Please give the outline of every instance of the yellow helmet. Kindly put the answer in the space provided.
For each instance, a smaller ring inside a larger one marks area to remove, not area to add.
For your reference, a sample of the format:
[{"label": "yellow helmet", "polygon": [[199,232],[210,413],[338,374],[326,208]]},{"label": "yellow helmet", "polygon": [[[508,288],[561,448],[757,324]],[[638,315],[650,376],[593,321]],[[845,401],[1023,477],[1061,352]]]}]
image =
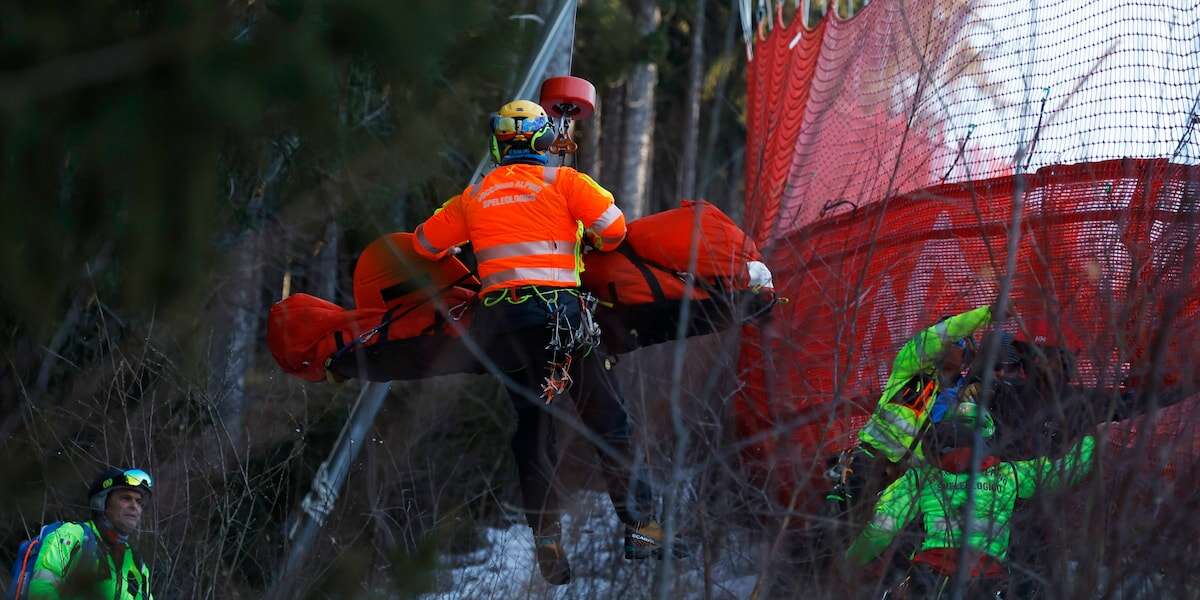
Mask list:
[{"label": "yellow helmet", "polygon": [[489,123],[491,135],[491,154],[494,161],[499,163],[507,157],[528,156],[544,160],[542,156],[549,148],[554,140],[553,127],[544,109],[536,103],[526,100],[515,100],[504,105],[492,115]]}]

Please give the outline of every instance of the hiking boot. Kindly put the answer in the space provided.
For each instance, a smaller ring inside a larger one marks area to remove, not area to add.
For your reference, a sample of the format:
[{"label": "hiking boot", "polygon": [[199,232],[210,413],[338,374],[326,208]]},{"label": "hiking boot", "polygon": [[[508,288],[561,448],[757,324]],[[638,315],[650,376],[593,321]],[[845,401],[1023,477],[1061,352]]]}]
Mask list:
[{"label": "hiking boot", "polygon": [[[632,525],[626,525],[624,555],[626,559],[643,559],[651,557],[661,560],[663,557],[665,532],[660,524],[654,520]],[[686,552],[679,540],[677,538],[673,546],[673,553],[676,558],[682,558],[687,556]]]},{"label": "hiking boot", "polygon": [[534,535],[534,550],[539,569],[544,579],[552,585],[563,585],[569,583],[571,579],[571,573],[570,566],[562,545],[560,532],[556,531],[548,535]]}]

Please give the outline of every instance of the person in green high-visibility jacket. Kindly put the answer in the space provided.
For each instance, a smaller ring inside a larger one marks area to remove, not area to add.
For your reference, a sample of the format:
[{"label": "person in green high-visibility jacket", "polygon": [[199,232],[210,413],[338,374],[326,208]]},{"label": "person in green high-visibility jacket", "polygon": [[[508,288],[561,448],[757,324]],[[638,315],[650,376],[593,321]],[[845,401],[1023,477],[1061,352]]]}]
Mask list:
[{"label": "person in green high-visibility jacket", "polygon": [[[920,515],[924,531],[923,543],[911,559],[910,592],[921,598],[939,598],[958,568],[963,542],[964,519],[969,484],[975,488],[971,530],[966,544],[971,580],[968,597],[990,597],[1004,585],[1005,571],[1003,564],[1009,549],[1010,525],[1016,500],[1032,498],[1038,491],[1072,485],[1091,472],[1096,443],[1094,436],[1086,435],[1058,460],[1045,457],[1005,463],[987,453],[986,442],[996,430],[991,416],[971,402],[963,402],[954,407],[924,441],[928,462],[911,468],[885,489],[875,507],[873,518],[845,553],[854,564],[865,565],[882,553],[911,521]],[[984,458],[974,479],[971,474],[972,442],[978,430]]]},{"label": "person in green high-visibility jacket", "polygon": [[876,409],[859,435],[860,443],[868,445],[892,463],[898,463],[911,452],[920,459],[920,446],[914,442],[928,417],[935,397],[942,386],[953,385],[961,375],[964,359],[963,341],[992,320],[992,310],[988,305],[979,307],[947,318],[920,332],[900,349],[896,357]]},{"label": "person in green high-visibility jacket", "polygon": [[872,496],[895,476],[909,457],[920,460],[922,455],[918,440],[937,402],[943,402],[956,391],[971,345],[967,341],[976,331],[994,321],[991,306],[981,306],[944,319],[918,333],[901,347],[894,361],[876,408],[859,434],[859,445],[853,450],[843,454],[840,466],[830,473],[836,482],[826,496],[829,516],[839,519],[863,498]]},{"label": "person in green high-visibility jacket", "polygon": [[89,600],[97,598],[108,600],[152,600],[149,569],[137,556],[128,544],[128,536],[137,529],[141,521],[144,505],[151,495],[152,480],[146,472],[139,469],[113,469],[106,470],[99,475],[89,490],[89,504],[92,510],[92,519],[81,522],[66,522],[44,537],[33,571],[28,594],[29,600]]}]

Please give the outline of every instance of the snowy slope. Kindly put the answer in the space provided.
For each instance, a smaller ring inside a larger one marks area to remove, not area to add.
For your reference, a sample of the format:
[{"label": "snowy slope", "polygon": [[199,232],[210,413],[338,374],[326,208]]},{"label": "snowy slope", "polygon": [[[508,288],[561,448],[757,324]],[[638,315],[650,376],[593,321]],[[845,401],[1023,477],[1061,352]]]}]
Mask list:
[{"label": "snowy slope", "polygon": [[[546,585],[541,578],[534,560],[530,530],[518,516],[518,523],[506,528],[490,528],[484,532],[487,546],[471,554],[444,556],[442,562],[446,571],[439,576],[441,592],[425,596],[425,600],[547,598],[616,598],[629,599],[654,597],[656,593],[657,571],[663,566],[659,560],[625,561],[622,551],[622,531],[606,496],[595,493],[580,493],[576,499],[577,509],[563,516],[564,540],[575,579],[568,585],[559,587]],[[744,557],[722,556],[714,563],[712,597],[720,599],[748,598],[756,579],[753,564]],[[704,597],[703,564],[697,556],[678,560],[669,597]],[[729,543],[726,547],[747,547],[743,544]]]}]

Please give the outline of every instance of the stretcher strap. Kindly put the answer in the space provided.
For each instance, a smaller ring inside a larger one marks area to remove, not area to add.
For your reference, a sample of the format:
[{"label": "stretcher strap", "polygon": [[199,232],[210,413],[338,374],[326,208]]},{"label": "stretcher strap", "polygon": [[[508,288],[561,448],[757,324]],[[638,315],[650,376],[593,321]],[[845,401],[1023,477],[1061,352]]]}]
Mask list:
[{"label": "stretcher strap", "polygon": [[473,273],[469,272],[454,281],[401,312],[395,313],[400,309],[405,307],[401,304],[394,307],[385,312],[380,324],[358,336],[349,344],[342,344],[340,338],[341,334],[340,330],[334,333],[339,348],[327,362],[328,364],[341,358],[347,353],[362,345],[366,344],[369,340],[378,335],[381,341],[387,341],[387,330],[391,324],[406,316],[427,303],[435,297],[440,297],[454,288],[473,277]]},{"label": "stretcher strap", "polygon": [[[628,243],[622,243],[615,251],[626,257],[643,276],[649,287],[653,297],[656,302],[664,302],[667,300],[660,283],[657,280],[647,265],[648,263],[633,250],[632,246]],[[667,273],[672,273],[668,269]]]}]

